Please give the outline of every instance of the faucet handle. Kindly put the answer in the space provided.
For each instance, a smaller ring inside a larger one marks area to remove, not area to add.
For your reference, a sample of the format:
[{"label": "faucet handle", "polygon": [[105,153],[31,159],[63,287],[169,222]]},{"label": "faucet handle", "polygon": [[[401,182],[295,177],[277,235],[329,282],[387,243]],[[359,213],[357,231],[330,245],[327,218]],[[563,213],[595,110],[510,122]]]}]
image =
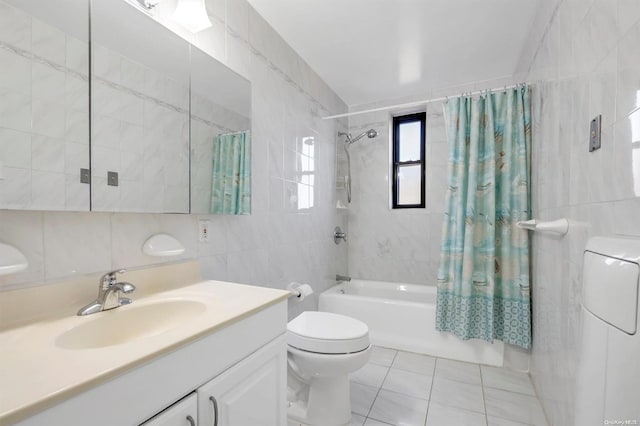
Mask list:
[{"label": "faucet handle", "polygon": [[114,276],[114,278],[116,274],[123,274],[127,272],[127,270],[123,268],[124,269],[114,270],[109,272],[104,275],[107,276]]},{"label": "faucet handle", "polygon": [[346,233],[342,231],[342,229],[338,226],[337,225],[334,229],[333,239],[335,244],[339,244],[341,238],[345,243],[347,242],[347,238]]},{"label": "faucet handle", "polygon": [[112,285],[116,283],[116,274],[122,274],[126,273],[126,269],[120,269],[118,270],[114,270],[103,274],[100,280],[100,284],[102,288],[110,287]]}]

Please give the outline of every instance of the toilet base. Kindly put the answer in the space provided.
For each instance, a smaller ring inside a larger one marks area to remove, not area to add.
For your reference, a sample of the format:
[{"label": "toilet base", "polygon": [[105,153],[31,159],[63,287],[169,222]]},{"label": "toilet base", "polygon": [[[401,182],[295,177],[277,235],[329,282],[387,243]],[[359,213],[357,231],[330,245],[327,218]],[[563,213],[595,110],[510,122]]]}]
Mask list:
[{"label": "toilet base", "polygon": [[350,393],[348,376],[339,376],[316,378],[311,379],[309,386],[309,391],[308,402],[298,401],[290,403],[288,410],[288,418],[303,425],[318,426],[341,426],[348,425],[351,419],[350,402]]}]

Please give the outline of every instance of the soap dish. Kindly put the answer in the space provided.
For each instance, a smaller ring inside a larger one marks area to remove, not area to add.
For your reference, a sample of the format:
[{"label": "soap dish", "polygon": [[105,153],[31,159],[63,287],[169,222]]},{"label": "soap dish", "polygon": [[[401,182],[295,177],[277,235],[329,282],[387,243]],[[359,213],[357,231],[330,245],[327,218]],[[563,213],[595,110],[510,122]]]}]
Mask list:
[{"label": "soap dish", "polygon": [[184,253],[185,249],[183,245],[176,239],[168,234],[160,233],[153,235],[147,239],[143,246],[142,250],[145,255],[160,257],[175,256]]},{"label": "soap dish", "polygon": [[0,242],[0,275],[6,275],[16,273],[25,270],[28,266],[28,262],[24,255],[19,250],[12,246]]}]

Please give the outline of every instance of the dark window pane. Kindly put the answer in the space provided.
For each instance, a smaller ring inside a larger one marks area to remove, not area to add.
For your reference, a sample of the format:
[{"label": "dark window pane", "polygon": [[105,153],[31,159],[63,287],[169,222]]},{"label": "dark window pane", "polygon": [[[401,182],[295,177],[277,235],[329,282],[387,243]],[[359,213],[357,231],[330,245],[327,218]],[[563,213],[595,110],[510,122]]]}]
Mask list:
[{"label": "dark window pane", "polygon": [[403,123],[399,125],[399,136],[400,140],[399,147],[400,147],[399,158],[399,162],[414,161],[420,161],[421,130],[421,124],[419,120],[414,122]]},{"label": "dark window pane", "polygon": [[393,197],[392,208],[425,208],[424,174],[425,166],[424,149],[425,139],[424,130],[426,114],[423,112],[393,117],[393,167],[394,173],[392,185],[392,191]]},{"label": "dark window pane", "polygon": [[421,204],[421,165],[409,165],[405,166],[398,166],[397,184],[398,203],[400,205],[414,205]]}]

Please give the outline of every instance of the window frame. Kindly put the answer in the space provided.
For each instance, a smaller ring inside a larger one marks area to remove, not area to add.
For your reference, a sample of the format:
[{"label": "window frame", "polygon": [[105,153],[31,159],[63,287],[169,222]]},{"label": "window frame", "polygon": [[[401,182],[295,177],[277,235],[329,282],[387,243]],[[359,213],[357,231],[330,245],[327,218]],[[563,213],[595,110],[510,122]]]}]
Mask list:
[{"label": "window frame", "polygon": [[[392,135],[392,172],[393,176],[392,183],[392,209],[421,208],[425,208],[425,185],[426,169],[425,165],[426,135],[426,111],[417,113],[395,116],[391,119],[393,128]],[[420,196],[421,202],[417,204],[398,204],[398,172],[401,167],[409,165],[420,165],[421,175],[421,187]],[[400,134],[399,130],[401,123],[420,122],[421,133],[420,146],[420,160],[404,161],[399,161],[400,151]]]}]

